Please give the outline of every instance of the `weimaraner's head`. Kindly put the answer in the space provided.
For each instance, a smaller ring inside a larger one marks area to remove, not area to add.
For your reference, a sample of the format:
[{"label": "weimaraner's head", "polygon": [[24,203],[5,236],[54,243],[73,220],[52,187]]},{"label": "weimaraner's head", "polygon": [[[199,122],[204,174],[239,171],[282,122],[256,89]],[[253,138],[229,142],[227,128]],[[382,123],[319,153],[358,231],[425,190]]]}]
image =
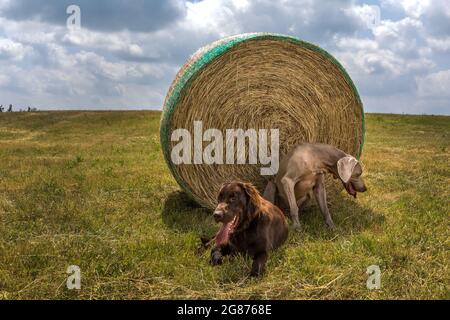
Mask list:
[{"label": "weimaraner's head", "polygon": [[347,192],[351,195],[356,198],[357,192],[365,192],[367,189],[364,182],[362,178],[362,168],[360,164],[357,159],[351,156],[346,156],[337,161],[337,168],[339,176]]}]

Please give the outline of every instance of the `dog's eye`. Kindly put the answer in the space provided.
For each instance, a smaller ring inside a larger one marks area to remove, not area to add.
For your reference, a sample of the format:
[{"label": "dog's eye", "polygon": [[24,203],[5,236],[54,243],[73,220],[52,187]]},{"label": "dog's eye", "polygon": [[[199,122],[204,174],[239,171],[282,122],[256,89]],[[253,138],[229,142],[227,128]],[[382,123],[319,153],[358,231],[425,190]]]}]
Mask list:
[{"label": "dog's eye", "polygon": [[231,202],[233,202],[237,199],[233,196],[229,198],[230,203]]}]

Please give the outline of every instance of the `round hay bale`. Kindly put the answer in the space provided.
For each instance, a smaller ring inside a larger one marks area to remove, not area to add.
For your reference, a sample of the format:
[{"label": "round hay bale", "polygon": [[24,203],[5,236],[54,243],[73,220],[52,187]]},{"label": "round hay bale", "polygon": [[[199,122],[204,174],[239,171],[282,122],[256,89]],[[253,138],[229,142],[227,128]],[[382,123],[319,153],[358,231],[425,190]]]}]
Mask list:
[{"label": "round hay bale", "polygon": [[[222,183],[233,180],[252,181],[262,192],[269,176],[261,176],[260,169],[264,165],[238,164],[174,164],[171,159],[172,148],[179,143],[170,139],[174,129],[186,129],[193,135],[195,121],[202,121],[203,132],[211,128],[224,132],[228,129],[279,129],[280,160],[293,146],[302,142],[319,142],[333,145],[359,158],[364,143],[364,115],[361,100],[351,79],[344,69],[330,54],[313,44],[288,36],[264,33],[252,33],[229,37],[215,42],[197,51],[179,71],[167,94],[163,109],[160,136],[164,156],[173,175],[181,187],[201,205],[211,208],[215,207],[217,193]],[[327,184],[330,189],[341,190],[341,184],[328,177]],[[211,142],[203,142],[204,148]]]}]

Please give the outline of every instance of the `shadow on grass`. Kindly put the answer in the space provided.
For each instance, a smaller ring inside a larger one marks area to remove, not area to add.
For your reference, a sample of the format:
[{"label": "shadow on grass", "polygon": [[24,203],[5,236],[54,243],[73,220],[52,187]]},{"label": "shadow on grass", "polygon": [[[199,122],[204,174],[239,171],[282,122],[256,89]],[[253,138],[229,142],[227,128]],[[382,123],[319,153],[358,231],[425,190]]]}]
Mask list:
[{"label": "shadow on grass", "polygon": [[[302,210],[300,214],[301,233],[310,238],[328,240],[334,238],[338,235],[343,236],[359,233],[366,229],[383,225],[385,219],[383,215],[361,205],[358,201],[351,198],[345,194],[338,194],[330,202],[328,206],[336,226],[336,230],[329,230],[324,223],[322,215],[316,204],[310,207]],[[212,236],[218,227],[214,222],[211,211],[200,206],[194,201],[184,192],[177,191],[170,194],[165,201],[163,206],[162,215],[163,222],[170,228],[183,232],[195,232],[200,236]],[[282,208],[285,214],[289,215],[289,210]],[[291,234],[295,231],[291,228]]]},{"label": "shadow on grass", "polygon": [[195,232],[199,234],[199,236],[208,235],[213,235],[214,231],[217,227],[214,222],[211,211],[200,206],[188,196],[185,192],[179,191],[175,191],[168,195],[163,205],[162,214],[162,219],[165,225],[174,230],[182,232]]},{"label": "shadow on grass", "polygon": [[[329,203],[329,208],[335,222],[336,230],[329,230],[324,223],[321,213],[316,205],[303,210],[300,216],[301,232],[297,232],[290,228],[289,245],[300,243],[307,238],[314,240],[334,241],[339,236],[346,236],[361,232],[366,229],[381,226],[384,222],[384,216],[372,210],[361,205],[356,201],[345,195],[339,194]],[[162,219],[165,225],[174,230],[181,232],[193,232],[199,236],[212,236],[219,229],[212,216],[211,211],[200,206],[184,192],[177,191],[168,195],[163,205],[162,214]],[[223,284],[233,284],[253,281],[248,276],[251,266],[251,258],[239,255],[227,257],[221,267],[219,282]],[[273,268],[284,260],[286,245],[271,253],[269,263]],[[200,255],[201,259],[209,259],[209,248]],[[289,212],[285,210],[286,215]]]},{"label": "shadow on grass", "polygon": [[384,224],[385,218],[381,213],[378,213],[369,208],[362,205],[356,200],[351,198],[347,195],[342,193],[337,195],[329,202],[328,206],[336,228],[334,231],[326,227],[323,217],[317,205],[315,205],[305,209],[300,212],[300,221],[302,233],[313,239],[320,239],[329,240],[341,236],[346,236],[356,234],[370,228],[376,228],[380,227]]}]

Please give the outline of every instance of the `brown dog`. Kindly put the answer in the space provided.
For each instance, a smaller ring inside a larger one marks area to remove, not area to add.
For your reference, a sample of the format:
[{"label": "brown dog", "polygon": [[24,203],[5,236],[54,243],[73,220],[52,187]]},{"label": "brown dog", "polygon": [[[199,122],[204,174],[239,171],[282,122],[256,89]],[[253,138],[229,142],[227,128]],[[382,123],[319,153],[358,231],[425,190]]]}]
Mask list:
[{"label": "brown dog", "polygon": [[257,276],[263,273],[268,256],[269,251],[277,248],[283,244],[287,238],[288,234],[288,227],[286,218],[279,208],[263,198],[252,184],[239,182],[231,182],[223,185],[218,196],[218,205],[213,214],[215,221],[222,223],[222,227],[215,237],[215,246],[212,250],[211,255],[211,264],[216,265],[221,264],[223,256],[230,254],[241,253],[250,255],[253,259],[253,263],[250,275]]}]

